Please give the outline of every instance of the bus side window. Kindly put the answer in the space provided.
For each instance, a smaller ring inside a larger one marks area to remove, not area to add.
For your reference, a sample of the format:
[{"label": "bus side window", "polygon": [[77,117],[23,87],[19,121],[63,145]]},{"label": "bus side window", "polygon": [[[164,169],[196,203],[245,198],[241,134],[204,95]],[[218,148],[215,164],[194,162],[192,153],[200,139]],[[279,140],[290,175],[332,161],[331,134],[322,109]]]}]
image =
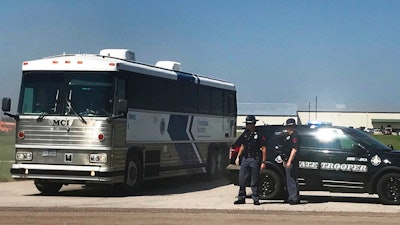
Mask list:
[{"label": "bus side window", "polygon": [[199,113],[210,114],[211,112],[211,92],[209,87],[201,86],[199,88],[198,100],[199,102]]},{"label": "bus side window", "polygon": [[223,92],[220,90],[215,90],[217,89],[213,90],[212,91],[212,112],[213,114],[217,114],[219,115],[223,113]]},{"label": "bus side window", "polygon": [[123,79],[119,79],[117,85],[117,89],[116,96],[117,94],[117,99],[126,99],[126,81]]},{"label": "bus side window", "polygon": [[[116,103],[117,105],[119,99],[127,99],[126,94],[126,83],[125,79],[120,79],[122,78],[118,79],[116,90],[116,102],[115,101],[114,106],[115,110],[117,107]],[[113,112],[116,114],[118,114],[118,112]]]}]

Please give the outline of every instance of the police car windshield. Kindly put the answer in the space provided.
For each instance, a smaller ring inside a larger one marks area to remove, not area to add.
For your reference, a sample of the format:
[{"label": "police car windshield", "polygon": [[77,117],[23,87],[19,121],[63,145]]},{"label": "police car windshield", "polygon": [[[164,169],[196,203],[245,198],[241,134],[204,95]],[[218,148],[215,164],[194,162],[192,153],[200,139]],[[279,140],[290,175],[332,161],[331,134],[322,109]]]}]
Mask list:
[{"label": "police car windshield", "polygon": [[391,151],[392,149],[377,140],[370,135],[360,130],[351,128],[346,128],[345,131],[347,133],[352,137],[355,139],[353,140],[359,143],[366,148],[379,149],[384,150]]}]

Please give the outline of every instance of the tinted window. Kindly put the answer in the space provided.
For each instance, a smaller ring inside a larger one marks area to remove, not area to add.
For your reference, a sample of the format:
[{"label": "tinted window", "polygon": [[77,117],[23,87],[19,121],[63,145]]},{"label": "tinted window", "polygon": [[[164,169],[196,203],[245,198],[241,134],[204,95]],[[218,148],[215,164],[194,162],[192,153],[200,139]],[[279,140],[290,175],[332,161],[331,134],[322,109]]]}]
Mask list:
[{"label": "tinted window", "polygon": [[113,81],[112,76],[101,76],[98,74],[68,74],[68,77],[70,77],[67,90],[68,95],[67,99],[71,104],[72,108],[67,105],[65,114],[72,114],[74,110],[78,114],[85,116],[108,116],[112,114],[113,94]]},{"label": "tinted window", "polygon": [[59,114],[62,108],[57,106],[60,104],[59,100],[61,97],[61,93],[64,82],[64,73],[25,73],[22,80],[21,97],[18,111],[22,114],[38,114],[42,113],[55,114]]},{"label": "tinted window", "polygon": [[222,114],[223,112],[223,92],[221,90],[215,89],[213,90],[212,91],[212,113],[215,114]]},{"label": "tinted window", "polygon": [[204,113],[206,114],[211,113],[211,90],[209,87],[201,86],[199,88],[199,109],[199,113]]},{"label": "tinted window", "polygon": [[328,149],[351,150],[353,145],[356,144],[351,138],[340,129],[332,128],[318,128],[320,129],[310,130],[310,132],[303,132],[301,136],[302,140],[302,146],[305,147],[315,148]]}]

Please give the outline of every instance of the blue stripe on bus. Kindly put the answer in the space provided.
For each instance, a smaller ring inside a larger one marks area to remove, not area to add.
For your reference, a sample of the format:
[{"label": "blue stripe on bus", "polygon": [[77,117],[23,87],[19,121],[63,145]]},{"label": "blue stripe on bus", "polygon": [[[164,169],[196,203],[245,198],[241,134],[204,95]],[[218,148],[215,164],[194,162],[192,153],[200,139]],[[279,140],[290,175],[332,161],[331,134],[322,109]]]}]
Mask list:
[{"label": "blue stripe on bus", "polygon": [[[191,139],[186,131],[186,128],[190,118],[191,118],[190,125],[191,130],[192,122],[193,118],[186,115],[171,115],[168,127],[168,132],[173,142],[174,141],[190,141]],[[180,158],[183,164],[188,164],[199,163],[199,160],[196,154],[196,150],[191,143],[175,143],[175,147]]]},{"label": "blue stripe on bus", "polygon": [[190,140],[195,140],[195,139],[192,133],[192,129],[194,117],[192,117],[194,116],[190,117],[190,119],[189,132],[188,130],[189,134],[188,133]]},{"label": "blue stripe on bus", "polygon": [[192,145],[189,143],[176,143],[175,146],[182,163],[184,164],[188,164],[199,163],[199,160]]},{"label": "blue stripe on bus", "polygon": [[182,81],[186,82],[195,83],[195,76],[188,74],[177,72],[177,79],[178,81]]},{"label": "blue stripe on bus", "polygon": [[171,115],[169,120],[168,129],[169,130],[167,130],[173,142],[174,141],[179,141],[186,140],[190,140],[186,131],[187,124],[189,117],[188,115]]}]

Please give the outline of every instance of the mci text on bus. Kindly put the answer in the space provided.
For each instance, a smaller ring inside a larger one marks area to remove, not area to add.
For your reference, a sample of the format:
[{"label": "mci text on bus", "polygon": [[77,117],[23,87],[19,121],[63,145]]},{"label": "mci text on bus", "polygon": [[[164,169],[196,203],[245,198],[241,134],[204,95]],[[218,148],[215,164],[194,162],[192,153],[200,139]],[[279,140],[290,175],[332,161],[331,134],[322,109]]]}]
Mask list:
[{"label": "mci text on bus", "polygon": [[74,184],[106,184],[125,194],[131,194],[137,192],[145,180],[184,175],[207,173],[212,178],[223,174],[224,169],[228,162],[228,150],[236,135],[236,91],[234,83],[180,71],[180,63],[169,61],[160,61],[154,66],[136,62],[134,52],[123,49],[104,49],[98,54],[67,54],[22,62],[22,80],[17,114],[10,113],[12,99],[3,97],[2,108],[6,115],[13,117],[16,121],[15,162],[10,169],[13,179],[33,179],[38,190],[45,194],[57,193],[63,185]]}]

